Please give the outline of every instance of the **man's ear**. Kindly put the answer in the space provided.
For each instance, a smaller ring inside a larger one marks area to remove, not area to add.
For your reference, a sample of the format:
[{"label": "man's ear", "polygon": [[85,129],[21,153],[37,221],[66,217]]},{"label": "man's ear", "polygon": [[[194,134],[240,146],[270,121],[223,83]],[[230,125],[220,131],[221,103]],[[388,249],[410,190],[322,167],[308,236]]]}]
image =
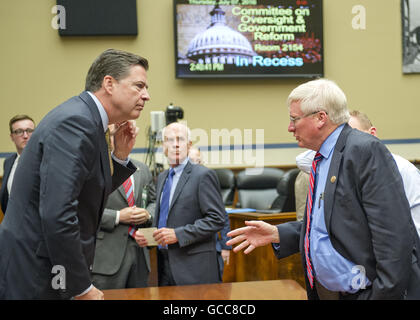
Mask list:
[{"label": "man's ear", "polygon": [[192,141],[188,141],[187,148],[187,153],[189,153],[190,148],[191,150],[192,145]]},{"label": "man's ear", "polygon": [[369,133],[374,136],[377,137],[377,132],[375,131],[377,131],[376,127],[372,127],[369,129]]},{"label": "man's ear", "polygon": [[326,123],[328,119],[327,113],[325,111],[321,111],[317,113],[318,124],[318,128],[322,128]]},{"label": "man's ear", "polygon": [[102,85],[102,86],[104,89],[108,94],[112,94],[113,90],[114,78],[112,76],[108,75],[106,75],[103,80]]}]

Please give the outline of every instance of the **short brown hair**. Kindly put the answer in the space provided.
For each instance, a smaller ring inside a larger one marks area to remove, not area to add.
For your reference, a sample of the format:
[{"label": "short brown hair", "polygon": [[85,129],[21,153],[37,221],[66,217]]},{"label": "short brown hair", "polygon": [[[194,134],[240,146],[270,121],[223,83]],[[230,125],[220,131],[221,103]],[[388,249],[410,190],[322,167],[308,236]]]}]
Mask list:
[{"label": "short brown hair", "polygon": [[10,133],[13,133],[13,129],[12,127],[14,123],[23,120],[29,120],[33,122],[35,126],[35,122],[30,116],[26,115],[17,115],[10,119],[9,123]]},{"label": "short brown hair", "polygon": [[113,49],[107,49],[97,57],[91,66],[86,77],[85,90],[88,91],[94,92],[98,91],[101,87],[104,77],[108,75],[111,76],[118,81],[127,76],[131,66],[138,65],[142,66],[147,71],[149,67],[147,59],[135,54],[124,51]]},{"label": "short brown hair", "polygon": [[354,110],[350,112],[350,115],[358,120],[362,128],[361,129],[366,131],[370,129],[373,125],[369,118],[368,119],[367,115],[359,111],[355,110]]}]

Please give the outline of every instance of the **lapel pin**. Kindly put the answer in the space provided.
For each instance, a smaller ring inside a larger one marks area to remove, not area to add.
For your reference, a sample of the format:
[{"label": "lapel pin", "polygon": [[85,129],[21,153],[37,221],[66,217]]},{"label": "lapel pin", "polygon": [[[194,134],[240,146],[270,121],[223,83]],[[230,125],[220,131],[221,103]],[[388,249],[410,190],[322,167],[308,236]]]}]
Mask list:
[{"label": "lapel pin", "polygon": [[332,176],[330,180],[332,182],[330,183],[335,183],[336,179],[336,176]]}]

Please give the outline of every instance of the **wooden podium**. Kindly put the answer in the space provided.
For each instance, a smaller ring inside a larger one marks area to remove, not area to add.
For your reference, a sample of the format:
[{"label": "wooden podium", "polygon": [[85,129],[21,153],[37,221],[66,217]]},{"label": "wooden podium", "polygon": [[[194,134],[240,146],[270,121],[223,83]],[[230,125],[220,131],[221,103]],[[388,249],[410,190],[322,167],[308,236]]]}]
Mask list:
[{"label": "wooden podium", "polygon": [[[262,280],[291,279],[296,281],[305,289],[304,273],[300,254],[298,253],[286,258],[277,259],[270,244],[266,246],[257,248],[250,253],[246,255],[241,251],[237,253],[231,252],[230,257],[229,265],[225,265],[223,278],[223,282],[257,281]],[[296,221],[296,213],[292,212],[269,214],[255,212],[253,213],[233,213],[229,214],[231,230],[245,226],[245,220],[260,220],[275,225],[290,221]]]}]

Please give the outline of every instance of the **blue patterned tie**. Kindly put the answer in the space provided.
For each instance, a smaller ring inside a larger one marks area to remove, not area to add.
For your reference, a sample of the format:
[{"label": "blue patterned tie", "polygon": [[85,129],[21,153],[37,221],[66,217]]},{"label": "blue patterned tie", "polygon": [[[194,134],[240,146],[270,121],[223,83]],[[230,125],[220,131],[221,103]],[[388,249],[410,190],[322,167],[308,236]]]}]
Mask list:
[{"label": "blue patterned tie", "polygon": [[175,172],[173,168],[171,168],[169,172],[168,177],[166,182],[162,193],[162,197],[160,207],[159,219],[158,224],[158,228],[161,228],[166,227],[167,220],[169,209],[169,205],[170,195],[173,179]]}]

